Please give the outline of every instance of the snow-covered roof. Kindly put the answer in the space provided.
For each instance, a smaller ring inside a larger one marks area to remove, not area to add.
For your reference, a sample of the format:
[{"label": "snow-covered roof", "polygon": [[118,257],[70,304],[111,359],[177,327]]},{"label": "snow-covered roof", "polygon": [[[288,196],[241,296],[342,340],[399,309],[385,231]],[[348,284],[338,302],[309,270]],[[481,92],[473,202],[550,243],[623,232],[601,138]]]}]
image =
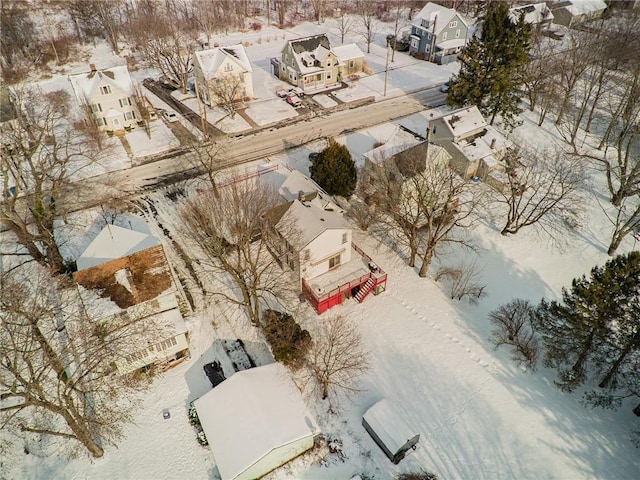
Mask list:
[{"label": "snow-covered roof", "polygon": [[421,140],[415,138],[415,135],[405,131],[398,126],[395,126],[395,130],[385,143],[365,153],[364,152],[364,157],[372,163],[377,165],[389,158],[421,142]]},{"label": "snow-covered roof", "polygon": [[462,38],[458,38],[460,39],[455,39],[447,40],[440,42],[436,44],[437,47],[444,50],[446,49],[450,49],[464,46],[466,43],[466,39]]},{"label": "snow-covered roof", "polygon": [[553,19],[553,15],[547,5],[543,1],[542,3],[538,3],[519,6],[514,7],[509,10],[509,15],[513,22],[519,21],[520,15],[524,14],[524,22],[528,24],[535,25],[539,24],[545,21]]},{"label": "snow-covered roof", "polygon": [[383,398],[366,411],[363,417],[379,438],[390,451],[393,455],[410,440],[418,434],[397,412],[390,402]]},{"label": "snow-covered roof", "polygon": [[107,224],[80,256],[77,260],[77,267],[79,271],[107,262],[111,260],[128,256],[132,254],[160,244],[159,240],[154,237],[147,232],[142,232],[120,227],[115,225]]},{"label": "snow-covered roof", "polygon": [[458,137],[463,136],[467,133],[472,132],[487,125],[485,120],[476,106],[472,106],[457,110],[449,114],[442,117],[445,124],[454,137]]},{"label": "snow-covered roof", "polygon": [[334,46],[333,51],[341,64],[349,60],[357,58],[364,58],[364,53],[360,49],[355,43],[354,43],[344,45],[335,47]]},{"label": "snow-covered roof", "polygon": [[218,470],[223,480],[235,478],[277,448],[314,435],[318,429],[307,408],[299,391],[291,379],[285,367],[278,363],[273,363],[265,366],[253,368],[236,373],[194,402],[200,421],[214,456]]},{"label": "snow-covered roof", "polygon": [[492,126],[487,125],[480,134],[472,136],[469,140],[462,140],[453,144],[459,149],[470,162],[482,159],[488,168],[495,168],[501,163],[496,159],[495,155],[503,152],[508,148],[512,147],[513,143],[505,137]]},{"label": "snow-covered roof", "polygon": [[[316,201],[301,201],[297,199],[289,203],[286,211],[278,222],[276,226],[282,234],[288,236],[291,244],[301,249],[308,245],[312,241],[328,229],[352,229],[351,225],[347,222],[339,211],[335,210],[328,210],[320,207]],[[291,234],[291,229],[295,229],[295,234]]]},{"label": "snow-covered roof", "polygon": [[218,71],[225,59],[229,59],[247,72],[252,72],[252,67],[242,43],[230,46],[218,47],[211,49],[195,52],[195,58],[198,63],[204,75],[207,80],[211,79]]},{"label": "snow-covered roof", "polygon": [[88,73],[70,75],[69,78],[77,98],[81,101],[92,96],[100,85],[106,84],[112,87],[112,93],[119,91],[127,95],[131,95],[134,93],[132,81],[128,71],[127,67],[123,65],[101,70],[93,70]]},{"label": "snow-covered roof", "polygon": [[292,53],[299,71],[304,74],[311,73],[322,69],[315,64],[315,61],[320,61],[328,54],[332,51],[331,46],[326,34],[319,34],[297,39],[289,40],[284,46],[283,51],[289,47]]},{"label": "snow-covered roof", "polygon": [[586,15],[595,12],[599,11],[603,11],[607,8],[607,4],[602,0],[568,0],[562,4],[562,7],[574,16]]},{"label": "snow-covered roof", "polygon": [[[456,10],[447,8],[437,4],[429,2],[423,8],[414,18],[411,25],[422,27],[422,18],[430,21],[437,17],[435,28],[435,34],[438,35],[449,23],[457,14]],[[469,27],[461,15],[458,15],[459,20],[466,26]]]}]

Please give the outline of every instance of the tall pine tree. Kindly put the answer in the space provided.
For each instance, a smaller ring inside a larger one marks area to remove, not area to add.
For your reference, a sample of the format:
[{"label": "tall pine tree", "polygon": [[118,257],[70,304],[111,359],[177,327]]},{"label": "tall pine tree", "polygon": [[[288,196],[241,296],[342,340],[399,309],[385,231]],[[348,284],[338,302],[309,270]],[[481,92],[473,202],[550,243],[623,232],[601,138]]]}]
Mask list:
[{"label": "tall pine tree", "polygon": [[357,173],[355,164],[347,147],[336,142],[333,138],[329,138],[328,143],[324,150],[320,152],[318,156],[310,167],[310,174],[312,179],[316,182],[331,195],[339,195],[348,198],[353,194],[357,181]]},{"label": "tall pine tree", "polygon": [[451,106],[459,106],[476,105],[484,116],[489,118],[492,125],[499,114],[507,124],[513,124],[515,118],[521,111],[519,104],[524,92],[523,87],[529,58],[527,54],[531,33],[531,27],[525,23],[522,15],[515,23],[509,16],[508,2],[490,2],[486,14],[481,26],[481,33],[476,33],[463,51],[460,73],[451,80],[446,102]]},{"label": "tall pine tree", "polygon": [[[637,362],[640,351],[640,252],[632,252],[626,255],[620,255],[609,261],[602,267],[592,268],[589,279],[584,276],[573,281],[570,290],[563,289],[561,302],[542,302],[536,312],[536,329],[542,334],[546,351],[544,365],[557,368],[559,375],[559,387],[570,391],[590,380],[597,382],[599,387],[607,391],[606,396],[619,396],[619,390],[640,384],[640,372],[630,367],[631,363]],[[603,397],[602,391],[594,397]]]}]

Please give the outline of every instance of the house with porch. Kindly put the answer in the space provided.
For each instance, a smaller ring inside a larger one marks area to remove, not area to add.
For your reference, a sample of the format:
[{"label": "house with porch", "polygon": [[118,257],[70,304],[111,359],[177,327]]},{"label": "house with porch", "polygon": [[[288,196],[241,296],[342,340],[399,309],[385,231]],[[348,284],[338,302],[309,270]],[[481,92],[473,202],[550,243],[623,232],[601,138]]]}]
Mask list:
[{"label": "house with porch", "polygon": [[297,171],[292,171],[278,191],[287,202],[273,210],[269,216],[273,229],[270,241],[272,252],[284,268],[294,272],[301,292],[318,314],[351,298],[361,303],[370,293],[377,295],[386,289],[387,276],[364,251],[353,242],[353,229],[344,217],[342,209],[314,181]]},{"label": "house with porch", "polygon": [[272,59],[273,73],[282,80],[302,89],[306,93],[338,86],[342,80],[348,76],[362,72],[364,67],[364,53],[354,44],[350,44],[339,47],[332,48],[326,34],[320,34],[287,41],[282,50],[281,57]]},{"label": "house with porch", "polygon": [[134,86],[126,66],[118,66],[100,70],[96,69],[95,64],[90,64],[90,71],[86,73],[70,75],[69,79],[80,106],[90,111],[99,129],[105,131],[118,132],[132,128],[142,119],[134,98],[135,94]]},{"label": "house with porch", "polygon": [[460,109],[429,121],[427,135],[429,141],[442,147],[451,157],[450,165],[465,179],[476,177],[486,182],[495,188],[501,189],[504,185],[503,176],[505,168],[503,160],[509,149],[513,147],[513,143],[507,139],[492,126],[487,123],[477,107],[473,106]]},{"label": "house with porch", "polygon": [[460,52],[467,43],[467,37],[469,25],[456,10],[444,7],[435,3],[429,2],[424,7],[414,18],[411,25],[411,30],[409,52],[412,56],[439,64],[446,64],[457,60]]},{"label": "house with porch", "polygon": [[129,353],[125,356],[112,359],[120,374],[124,374],[154,364],[170,367],[184,360],[188,354],[188,335],[182,314],[188,314],[188,307],[177,288],[161,242],[151,234],[147,224],[140,217],[128,216],[127,221],[128,228],[108,223],[90,243],[76,261],[78,269],[73,275],[74,281],[85,288],[98,290],[103,297],[108,298],[118,307],[118,311],[97,321],[114,325],[125,325],[137,333],[127,340]]},{"label": "house with porch", "polygon": [[242,44],[238,44],[194,52],[194,74],[196,89],[200,99],[209,106],[214,106],[221,101],[225,102],[231,100],[241,101],[253,98],[252,67]]}]

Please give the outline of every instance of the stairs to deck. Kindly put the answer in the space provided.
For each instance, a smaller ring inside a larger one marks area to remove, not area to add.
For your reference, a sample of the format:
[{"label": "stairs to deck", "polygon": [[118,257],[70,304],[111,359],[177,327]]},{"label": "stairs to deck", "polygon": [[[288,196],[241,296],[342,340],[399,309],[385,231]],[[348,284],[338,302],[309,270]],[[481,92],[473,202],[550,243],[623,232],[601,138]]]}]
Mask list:
[{"label": "stairs to deck", "polygon": [[363,303],[362,302],[371,291],[372,291],[375,284],[375,279],[371,276],[362,286],[358,292],[353,298],[359,303]]}]

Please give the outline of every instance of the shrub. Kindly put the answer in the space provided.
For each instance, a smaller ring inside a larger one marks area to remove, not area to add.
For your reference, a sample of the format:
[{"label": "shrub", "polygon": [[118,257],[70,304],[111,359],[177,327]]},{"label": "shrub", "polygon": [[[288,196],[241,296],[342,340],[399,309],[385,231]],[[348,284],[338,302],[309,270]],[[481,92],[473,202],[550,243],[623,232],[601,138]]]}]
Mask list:
[{"label": "shrub", "polygon": [[429,472],[423,472],[413,472],[403,473],[396,477],[397,480],[440,480],[437,474]]},{"label": "shrub", "polygon": [[313,163],[310,168],[311,178],[319,184],[330,195],[339,195],[348,198],[352,195],[355,189],[357,181],[357,174],[355,164],[347,147],[336,142],[333,138],[329,138],[327,147],[319,153],[318,157]]},{"label": "shrub", "polygon": [[252,22],[250,25],[251,30],[256,31],[260,31],[262,27],[262,25],[260,22],[254,21],[256,22]]},{"label": "shrub", "polygon": [[283,363],[290,368],[296,369],[300,367],[307,351],[311,343],[311,338],[309,332],[301,328],[295,321],[291,315],[273,310],[266,310],[263,315],[262,320],[263,330],[267,340],[271,347],[275,360]]},{"label": "shrub", "polygon": [[527,300],[517,299],[501,306],[489,313],[490,320],[497,328],[492,331],[490,339],[496,349],[502,345],[511,345],[512,358],[520,364],[525,364],[530,370],[535,370],[539,355],[539,343],[532,323],[534,308]]}]

